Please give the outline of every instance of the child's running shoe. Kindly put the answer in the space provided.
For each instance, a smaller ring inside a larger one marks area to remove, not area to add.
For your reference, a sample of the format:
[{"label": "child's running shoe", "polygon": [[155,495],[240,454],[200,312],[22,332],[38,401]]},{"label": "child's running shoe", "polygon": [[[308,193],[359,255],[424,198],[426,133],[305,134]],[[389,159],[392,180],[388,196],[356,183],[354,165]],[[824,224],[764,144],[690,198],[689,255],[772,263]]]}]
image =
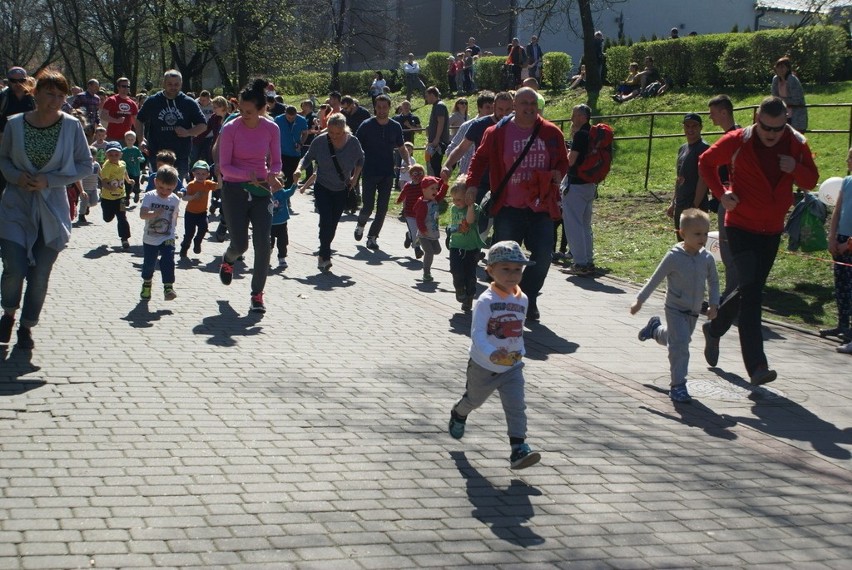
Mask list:
[{"label": "child's running shoe", "polygon": [[410,232],[406,231],[405,235],[404,244],[404,248],[408,249],[411,245],[412,244],[412,240],[410,234]]},{"label": "child's running shoe", "polygon": [[529,445],[524,443],[513,449],[510,459],[510,465],[511,469],[523,469],[531,466],[539,462],[541,458],[540,453],[533,451]]},{"label": "child's running shoe", "polygon": [[263,299],[263,292],[251,295],[251,307],[249,311],[259,313],[265,313],[266,311],[265,305]]},{"label": "child's running shoe", "polygon": [[177,296],[176,292],[175,292],[172,284],[164,284],[164,299],[168,301],[175,300]]},{"label": "child's running shoe", "polygon": [[661,319],[657,316],[652,316],[649,320],[645,327],[641,328],[637,336],[639,340],[643,342],[650,339],[654,337],[654,333],[661,325]]},{"label": "child's running shoe", "polygon": [[690,403],[692,399],[688,392],[686,387],[686,383],[682,383],[677,385],[670,388],[670,399],[675,402],[682,403]]},{"label": "child's running shoe", "polygon": [[422,279],[423,283],[431,283],[435,280],[434,279],[430,272],[429,274],[428,272],[424,272],[423,277]]},{"label": "child's running shoe", "polygon": [[464,435],[466,424],[464,419],[459,416],[453,411],[451,411],[451,415],[448,426],[448,431],[451,436],[455,439],[461,439]]},{"label": "child's running shoe", "polygon": [[125,251],[129,250],[130,246],[129,241],[125,239],[121,241],[122,247],[123,250]]},{"label": "child's running shoe", "polygon": [[151,282],[143,282],[143,283],[140,295],[140,300],[146,301],[151,299],[151,289],[152,287]]}]

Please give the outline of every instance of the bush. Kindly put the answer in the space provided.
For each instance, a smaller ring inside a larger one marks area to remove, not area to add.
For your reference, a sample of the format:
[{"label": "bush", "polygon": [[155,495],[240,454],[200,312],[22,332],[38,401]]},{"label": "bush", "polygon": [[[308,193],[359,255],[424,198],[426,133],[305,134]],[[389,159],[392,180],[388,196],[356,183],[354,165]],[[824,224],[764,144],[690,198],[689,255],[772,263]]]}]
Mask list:
[{"label": "bush", "polygon": [[544,54],[542,65],[542,80],[550,89],[555,90],[563,89],[569,84],[572,70],[572,59],[568,54],[561,52],[549,52]]},{"label": "bush", "polygon": [[506,59],[504,56],[481,56],[475,60],[474,67],[474,74],[476,86],[478,90],[490,90],[496,92],[502,91],[502,72]]},{"label": "bush", "polygon": [[329,73],[321,72],[299,72],[290,75],[274,78],[273,82],[283,93],[292,94],[315,94],[320,95],[328,92],[331,78]]},{"label": "bush", "polygon": [[629,64],[633,61],[631,58],[631,48],[624,46],[615,46],[606,50],[605,54],[606,66],[606,82],[612,85],[618,85],[627,77]]},{"label": "bush", "polygon": [[421,62],[421,74],[424,75],[423,80],[427,87],[432,86],[438,87],[442,94],[449,92],[449,85],[447,81],[447,76],[448,58],[452,55],[448,52],[431,52],[426,55],[424,62]]},{"label": "bush", "polygon": [[729,34],[713,34],[707,35],[684,38],[691,43],[691,75],[688,79],[689,84],[700,87],[713,86],[722,86],[726,83],[724,75],[720,67],[721,59],[730,38]]}]

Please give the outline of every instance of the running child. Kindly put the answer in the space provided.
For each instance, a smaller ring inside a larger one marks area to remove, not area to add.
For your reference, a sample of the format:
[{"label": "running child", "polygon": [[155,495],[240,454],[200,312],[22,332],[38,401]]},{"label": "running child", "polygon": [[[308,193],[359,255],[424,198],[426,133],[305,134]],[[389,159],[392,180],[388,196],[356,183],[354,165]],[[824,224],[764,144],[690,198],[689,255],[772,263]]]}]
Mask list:
[{"label": "running child", "polygon": [[461,439],[465,432],[467,418],[472,411],[480,407],[496,389],[499,393],[506,419],[511,452],[509,460],[512,469],[522,469],[538,463],[541,456],[525,442],[527,425],[522,358],[525,353],[523,338],[524,321],[528,310],[528,299],[519,286],[524,268],[535,263],[529,260],[515,241],[501,241],[490,247],[487,256],[487,271],[493,280],[489,288],[480,295],[473,309],[471,332],[470,358],[467,367],[466,391],[452,409],[448,430],[453,439]]},{"label": "running child", "polygon": [[287,254],[287,248],[289,244],[288,228],[287,226],[290,215],[289,201],[297,189],[297,185],[293,184],[288,188],[282,188],[275,192],[272,197],[273,211],[273,215],[271,225],[271,248],[275,248],[277,243],[279,268],[285,269],[289,266],[286,260]]},{"label": "running child", "polygon": [[478,230],[478,219],[481,208],[474,200],[468,201],[466,189],[467,177],[463,175],[458,177],[450,192],[452,203],[450,214],[451,218],[449,228],[449,246],[450,271],[452,275],[456,299],[461,305],[462,311],[467,312],[471,311],[476,291],[477,277],[476,273],[481,250],[485,245]]},{"label": "running child", "polygon": [[121,160],[122,152],[121,146],[118,142],[112,141],[106,144],[106,159],[101,168],[100,177],[102,190],[101,195],[101,205],[104,222],[111,222],[113,218],[117,220],[117,230],[122,246],[125,251],[129,249],[130,227],[126,216],[125,195],[125,184],[133,184],[132,179],[128,176],[125,162]]},{"label": "running child", "polygon": [[136,133],[133,131],[127,131],[124,135],[125,146],[122,150],[122,159],[126,165],[128,176],[134,180],[134,184],[125,186],[126,193],[125,204],[129,205],[130,194],[134,193],[134,203],[138,203],[141,190],[140,182],[141,174],[141,166],[145,161],[145,157],[139,148],[135,146],[136,138]]},{"label": "running child", "polygon": [[[837,352],[848,354],[852,354],[852,308],[852,176],[846,176],[843,182],[831,217],[828,235],[828,246],[835,262],[834,267],[835,295],[838,313],[838,324],[834,329],[820,330],[820,336],[836,336],[847,342],[836,348]],[[850,149],[847,158],[847,168],[852,167],[852,149]]]},{"label": "running child", "polygon": [[151,298],[152,279],[158,259],[163,283],[165,300],[174,300],[177,296],[174,289],[175,275],[175,236],[180,200],[174,193],[180,176],[174,167],[166,165],[158,169],[155,181],[155,190],[146,192],[143,196],[140,208],[140,218],[145,220],[143,239],[143,251],[144,255],[141,275],[144,283],[139,298],[145,302]]},{"label": "running child", "polygon": [[[157,152],[155,160],[156,168],[149,176],[146,187],[146,192],[156,189],[155,181],[159,168],[165,165],[175,166],[177,158],[174,152],[168,149],[164,149]],[[179,177],[175,191],[176,193],[180,193],[184,191],[183,182]]]},{"label": "running child", "polygon": [[441,253],[439,220],[440,210],[440,204],[447,192],[447,186],[440,178],[429,176],[423,178],[420,184],[422,195],[414,205],[414,212],[418,230],[417,237],[424,254],[423,261],[423,283],[429,283],[434,281],[430,271],[435,254]]},{"label": "running child", "polygon": [[108,143],[106,139],[107,135],[106,128],[100,125],[95,127],[94,134],[94,139],[91,146],[95,147],[97,153],[96,157],[99,164],[103,165],[106,160],[106,152]]},{"label": "running child", "polygon": [[193,250],[194,254],[200,254],[203,240],[208,230],[207,207],[210,193],[219,187],[219,184],[209,179],[210,175],[210,168],[206,161],[199,160],[192,167],[191,173],[193,177],[192,181],[188,183],[183,199],[187,202],[184,215],[184,236],[180,248],[180,259],[187,258],[190,243],[194,243]]},{"label": "running child", "polygon": [[409,174],[411,181],[405,184],[397,199],[397,203],[403,202],[403,214],[408,228],[404,242],[404,246],[406,249],[414,245],[415,256],[418,260],[423,256],[423,252],[417,240],[417,225],[414,213],[414,206],[422,196],[421,185],[422,180],[425,175],[425,169],[422,165],[414,164],[409,167]]},{"label": "running child", "polygon": [[710,227],[710,222],[708,214],[694,207],[681,212],[678,234],[684,239],[669,250],[630,308],[630,314],[636,314],[665,277],[667,284],[665,307],[666,324],[662,325],[659,316],[652,316],[638,334],[639,341],[644,341],[653,338],[657,343],[668,347],[671,374],[670,397],[674,402],[689,403],[691,399],[686,387],[689,358],[689,344],[700,313],[705,294],[705,284],[709,289],[709,306],[706,317],[711,320],[716,317],[719,303],[719,284],[715,261],[712,255],[704,249]]}]

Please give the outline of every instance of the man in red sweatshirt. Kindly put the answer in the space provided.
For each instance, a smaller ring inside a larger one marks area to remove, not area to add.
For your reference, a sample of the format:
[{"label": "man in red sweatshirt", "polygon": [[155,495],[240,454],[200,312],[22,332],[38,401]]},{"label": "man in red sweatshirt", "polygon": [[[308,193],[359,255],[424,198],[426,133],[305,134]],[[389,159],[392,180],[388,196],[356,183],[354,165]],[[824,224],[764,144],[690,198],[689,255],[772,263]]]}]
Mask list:
[{"label": "man in red sweatshirt", "polygon": [[[764,351],[761,327],[763,289],[777,254],[786,214],[793,202],[793,184],[808,190],[817,186],[818,172],[805,137],[787,124],[785,103],[778,97],[767,97],[760,103],[754,124],[743,129],[729,132],[702,154],[699,160],[699,171],[707,185],[726,210],[724,222],[734,263],[740,276],[739,295],[734,294],[720,307],[718,316],[703,328],[705,339],[705,357],[711,366],[716,366],[719,354],[719,341],[737,316],[742,356],[752,385],[765,384],[777,379],[777,373],[769,367]],[[720,178],[718,167],[729,164],[730,187],[725,189]]]}]

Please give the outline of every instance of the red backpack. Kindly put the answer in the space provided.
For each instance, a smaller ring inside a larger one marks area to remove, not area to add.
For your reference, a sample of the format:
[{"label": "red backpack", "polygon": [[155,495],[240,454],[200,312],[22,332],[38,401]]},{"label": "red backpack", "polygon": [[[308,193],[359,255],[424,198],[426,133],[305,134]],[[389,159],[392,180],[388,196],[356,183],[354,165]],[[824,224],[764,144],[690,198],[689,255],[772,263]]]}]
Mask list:
[{"label": "red backpack", "polygon": [[602,122],[591,126],[589,133],[589,149],[581,164],[577,168],[577,176],[589,182],[596,183],[602,182],[610,171],[612,159],[612,147],[614,135],[612,127]]}]

